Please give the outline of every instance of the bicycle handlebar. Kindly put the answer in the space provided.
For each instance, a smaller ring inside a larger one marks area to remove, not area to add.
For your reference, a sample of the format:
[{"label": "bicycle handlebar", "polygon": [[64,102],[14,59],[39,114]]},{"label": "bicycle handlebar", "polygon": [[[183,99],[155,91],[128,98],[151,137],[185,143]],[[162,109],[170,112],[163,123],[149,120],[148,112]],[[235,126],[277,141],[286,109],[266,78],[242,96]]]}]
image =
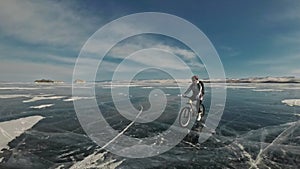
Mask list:
[{"label": "bicycle handlebar", "polygon": [[181,96],[184,98],[190,98],[188,96],[184,95]]}]

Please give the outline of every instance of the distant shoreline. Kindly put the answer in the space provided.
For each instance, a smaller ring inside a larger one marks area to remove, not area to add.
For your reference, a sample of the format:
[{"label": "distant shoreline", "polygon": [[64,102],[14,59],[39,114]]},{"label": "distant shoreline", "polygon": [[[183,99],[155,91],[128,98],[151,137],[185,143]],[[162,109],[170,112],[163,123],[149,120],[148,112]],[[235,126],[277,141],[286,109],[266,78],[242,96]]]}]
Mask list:
[{"label": "distant shoreline", "polygon": [[[205,83],[300,83],[300,78],[290,77],[256,77],[254,78],[250,78],[230,79],[231,78],[223,79],[203,79],[201,80]],[[151,83],[149,84],[158,83],[188,83],[192,80],[188,79],[176,79],[178,80],[170,79],[161,79],[149,80],[145,79],[143,80],[119,81],[114,81],[113,83],[135,83],[139,84],[140,83]],[[111,83],[113,82],[108,80],[106,81],[94,81],[97,83]]]},{"label": "distant shoreline", "polygon": [[[216,79],[200,79],[205,83],[227,83],[231,84],[238,83],[246,83],[244,84],[253,83],[279,83],[283,84],[284,83],[289,83],[296,84],[300,83],[300,78],[292,77],[251,77],[249,78],[236,78]],[[152,84],[156,83],[160,83],[164,84],[169,83],[189,83],[192,81],[189,79],[175,79],[177,80],[171,79],[142,79],[126,80],[114,81],[108,80],[92,81],[78,80],[78,79],[71,82],[66,82],[67,85],[68,84],[72,84],[99,83],[107,84],[116,83],[123,83],[121,84],[128,83],[136,83],[134,84],[148,83]],[[35,80],[33,83],[38,84],[64,84],[65,82],[64,81],[45,79],[41,79],[39,80]],[[1,83],[8,83],[6,84],[13,83],[31,83],[33,82],[16,82],[2,81]]]}]

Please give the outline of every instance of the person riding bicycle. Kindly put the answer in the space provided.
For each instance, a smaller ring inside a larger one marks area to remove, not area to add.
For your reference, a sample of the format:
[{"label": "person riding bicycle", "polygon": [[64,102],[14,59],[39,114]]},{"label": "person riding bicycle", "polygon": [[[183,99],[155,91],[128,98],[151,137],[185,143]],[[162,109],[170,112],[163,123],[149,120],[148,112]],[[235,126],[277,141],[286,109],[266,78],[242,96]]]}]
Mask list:
[{"label": "person riding bicycle", "polygon": [[[196,107],[198,111],[198,113],[200,113],[200,104],[202,103],[204,95],[204,85],[202,81],[200,81],[198,76],[195,75],[191,77],[192,83],[186,91],[187,92],[184,92],[183,96],[187,96],[191,90],[192,91],[192,95],[193,96],[189,97],[192,101],[197,101]],[[199,114],[197,120],[199,122],[201,122],[200,121],[204,114],[201,115]],[[197,127],[199,124],[199,123],[197,123]]]}]

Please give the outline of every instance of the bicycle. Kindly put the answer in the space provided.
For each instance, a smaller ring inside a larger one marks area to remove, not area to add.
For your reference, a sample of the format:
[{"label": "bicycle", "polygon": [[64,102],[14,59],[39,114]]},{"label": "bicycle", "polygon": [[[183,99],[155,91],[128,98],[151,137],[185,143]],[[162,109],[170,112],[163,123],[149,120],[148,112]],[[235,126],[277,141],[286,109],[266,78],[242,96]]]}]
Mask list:
[{"label": "bicycle", "polygon": [[187,96],[183,96],[184,98],[188,98],[187,106],[183,107],[180,112],[179,117],[179,121],[181,126],[183,127],[187,127],[189,124],[192,116],[197,116],[197,113],[199,117],[200,115],[200,122],[205,112],[205,108],[203,104],[201,103],[200,102],[199,109],[200,107],[200,111],[198,114],[198,111],[193,107],[195,107],[192,100],[188,97]]}]

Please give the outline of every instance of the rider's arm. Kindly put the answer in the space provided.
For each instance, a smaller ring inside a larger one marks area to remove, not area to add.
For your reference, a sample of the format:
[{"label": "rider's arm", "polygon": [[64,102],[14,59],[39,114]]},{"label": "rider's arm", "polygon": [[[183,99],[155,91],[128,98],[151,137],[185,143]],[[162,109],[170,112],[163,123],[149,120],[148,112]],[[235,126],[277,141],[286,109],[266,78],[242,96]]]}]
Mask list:
[{"label": "rider's arm", "polygon": [[201,86],[201,96],[205,95],[204,94],[204,83],[200,80],[199,82]]},{"label": "rider's arm", "polygon": [[184,95],[187,95],[192,89],[192,83],[187,90],[186,91],[185,93],[184,91]]},{"label": "rider's arm", "polygon": [[[199,93],[198,93],[196,98],[200,100],[202,96],[202,91],[203,89],[201,85],[200,86]],[[199,81],[199,83],[200,83],[200,82]]]}]

